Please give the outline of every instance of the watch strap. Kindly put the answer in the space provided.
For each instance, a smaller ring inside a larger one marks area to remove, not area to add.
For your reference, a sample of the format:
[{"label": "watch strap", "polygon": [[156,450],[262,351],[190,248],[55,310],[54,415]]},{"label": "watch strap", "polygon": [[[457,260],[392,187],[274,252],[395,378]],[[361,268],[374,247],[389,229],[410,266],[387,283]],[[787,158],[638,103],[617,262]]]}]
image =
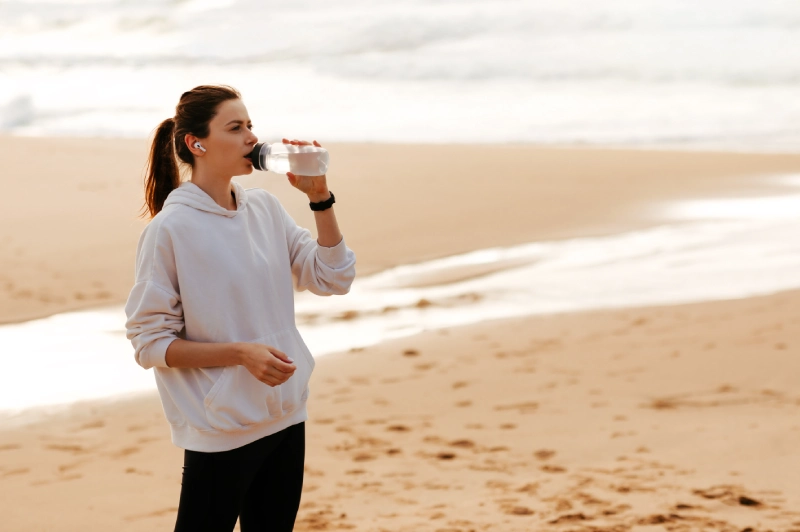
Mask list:
[{"label": "watch strap", "polygon": [[329,191],[330,195],[329,199],[319,202],[310,202],[309,205],[312,211],[323,211],[332,207],[335,202],[335,197],[332,191]]}]

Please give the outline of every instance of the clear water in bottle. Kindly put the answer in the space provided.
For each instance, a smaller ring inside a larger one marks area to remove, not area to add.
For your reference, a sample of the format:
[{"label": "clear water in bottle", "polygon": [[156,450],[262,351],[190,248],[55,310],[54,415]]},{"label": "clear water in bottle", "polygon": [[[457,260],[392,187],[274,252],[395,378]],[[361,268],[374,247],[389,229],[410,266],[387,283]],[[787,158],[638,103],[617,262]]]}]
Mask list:
[{"label": "clear water in bottle", "polygon": [[255,145],[250,156],[254,169],[284,174],[291,172],[296,175],[313,176],[326,174],[329,161],[329,153],[323,148],[312,145],[294,145],[277,142],[272,144],[260,143]]}]

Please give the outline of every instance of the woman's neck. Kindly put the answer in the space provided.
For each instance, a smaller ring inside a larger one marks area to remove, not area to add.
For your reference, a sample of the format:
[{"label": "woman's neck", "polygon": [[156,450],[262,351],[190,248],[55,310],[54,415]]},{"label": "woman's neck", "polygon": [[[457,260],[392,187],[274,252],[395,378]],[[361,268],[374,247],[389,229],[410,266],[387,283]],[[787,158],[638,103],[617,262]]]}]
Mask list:
[{"label": "woman's neck", "polygon": [[228,210],[237,210],[237,205],[233,195],[233,189],[231,183],[231,178],[223,179],[218,177],[214,178],[200,174],[202,173],[193,172],[190,181],[203,190],[207,194],[220,206]]}]

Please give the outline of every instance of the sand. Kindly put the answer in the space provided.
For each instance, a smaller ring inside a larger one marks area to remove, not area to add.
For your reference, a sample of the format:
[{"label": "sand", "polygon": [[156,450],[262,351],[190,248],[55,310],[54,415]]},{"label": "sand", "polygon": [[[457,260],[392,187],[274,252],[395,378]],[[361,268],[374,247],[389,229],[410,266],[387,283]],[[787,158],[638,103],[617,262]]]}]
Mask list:
[{"label": "sand", "polygon": [[[322,356],[312,377],[305,485],[296,530],[430,531],[633,530],[800,530],[800,488],[798,467],[800,394],[796,385],[800,376],[800,293],[790,292],[768,297],[670,307],[528,318],[432,332],[349,353]],[[172,446],[157,397],[147,394],[124,402],[87,404],[42,423],[2,432],[0,439],[0,487],[4,524],[10,530],[167,530],[173,525],[180,486],[181,451]]]},{"label": "sand", "polygon": [[[758,298],[687,305],[522,318],[430,332],[364,349],[320,357],[311,382],[306,477],[297,530],[429,531],[534,530],[656,531],[661,530],[800,530],[800,395],[796,384],[800,375],[800,292],[787,292]],[[340,167],[330,175],[344,234],[359,256],[359,273],[482,247],[569,236],[607,233],[655,223],[647,214],[654,202],[690,197],[732,196],[778,190],[761,177],[800,169],[798,156],[497,147],[489,158],[464,146],[331,146]],[[135,219],[141,150],[135,141],[59,141],[63,164],[38,160],[41,141],[0,138],[2,156],[15,158],[19,180],[7,180],[1,239],[5,291],[0,293],[0,308],[6,321],[125,299],[132,277],[133,247],[143,222]],[[180,485],[182,451],[172,445],[157,395],[142,394],[117,400],[83,403],[26,424],[0,429],[0,497],[4,528],[11,530],[168,530],[173,526]],[[302,199],[277,178],[261,175],[241,179],[248,186],[263,186],[277,193],[300,223],[311,225]],[[87,159],[105,163],[79,169]]]}]

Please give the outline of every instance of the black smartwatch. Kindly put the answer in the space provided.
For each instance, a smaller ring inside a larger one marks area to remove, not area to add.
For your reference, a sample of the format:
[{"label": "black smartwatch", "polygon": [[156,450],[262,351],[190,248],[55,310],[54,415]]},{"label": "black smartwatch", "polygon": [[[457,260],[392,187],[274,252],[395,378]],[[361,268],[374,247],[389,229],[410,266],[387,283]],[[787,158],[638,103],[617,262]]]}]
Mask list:
[{"label": "black smartwatch", "polygon": [[318,202],[310,202],[309,205],[312,211],[323,211],[328,209],[332,207],[333,203],[335,203],[335,198],[333,192],[329,190],[330,194],[330,198],[324,201]]}]

